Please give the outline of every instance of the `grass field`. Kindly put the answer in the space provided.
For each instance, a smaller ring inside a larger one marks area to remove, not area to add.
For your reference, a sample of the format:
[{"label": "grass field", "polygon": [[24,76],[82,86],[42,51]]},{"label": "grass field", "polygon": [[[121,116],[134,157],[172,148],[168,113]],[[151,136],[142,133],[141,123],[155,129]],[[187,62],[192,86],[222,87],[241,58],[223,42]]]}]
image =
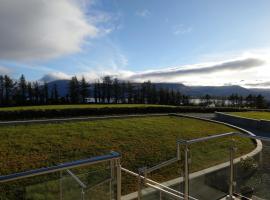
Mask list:
[{"label": "grass field", "polygon": [[0,108],[0,111],[11,111],[30,110],[54,110],[71,109],[75,109],[94,108],[122,108],[143,107],[176,107],[174,106],[160,105],[142,104],[76,104],[72,105],[50,105],[32,106],[24,106],[8,107],[4,107]]},{"label": "grass field", "polygon": [[[148,117],[117,119],[51,124],[43,124],[4,126],[0,126],[0,155],[2,162],[0,162],[0,174],[7,174],[56,164],[62,162],[99,155],[106,154],[112,150],[122,153],[122,166],[135,171],[144,166],[150,167],[176,156],[176,140],[180,138],[183,139],[190,139],[232,131],[234,130],[223,125],[192,119],[169,116],[163,116],[161,117]],[[228,152],[229,137],[225,140],[216,140],[209,142],[192,145],[192,165],[191,170],[194,171],[208,167],[228,160]],[[179,176],[179,165],[174,164],[169,167],[157,171],[152,176],[155,180],[164,181]],[[237,140],[238,144],[238,154],[242,154],[251,151],[254,147],[253,141],[242,138]],[[125,187],[132,187],[128,180],[124,180]],[[126,191],[131,191],[127,188]]]},{"label": "grass field", "polygon": [[270,112],[261,112],[252,111],[248,112],[230,112],[229,114],[235,115],[237,116],[249,118],[258,119],[270,120]]}]

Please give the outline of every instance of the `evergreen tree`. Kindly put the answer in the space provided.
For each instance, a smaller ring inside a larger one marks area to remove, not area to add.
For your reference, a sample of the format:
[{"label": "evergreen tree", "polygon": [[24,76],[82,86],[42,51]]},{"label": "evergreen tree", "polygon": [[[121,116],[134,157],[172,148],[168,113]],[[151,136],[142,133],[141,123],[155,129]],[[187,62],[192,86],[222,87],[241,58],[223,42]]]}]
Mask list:
[{"label": "evergreen tree", "polygon": [[12,91],[14,86],[14,82],[13,81],[9,76],[5,75],[4,77],[4,81],[5,95],[5,104],[10,105],[11,105],[12,97],[11,99],[12,95]]},{"label": "evergreen tree", "polygon": [[19,102],[16,102],[22,105],[25,104],[26,99],[26,95],[27,85],[24,75],[21,75],[20,80],[19,78],[18,88],[19,98]]},{"label": "evergreen tree", "polygon": [[133,103],[134,89],[134,88],[131,82],[128,81],[127,84],[127,96],[128,102],[129,104]]},{"label": "evergreen tree", "polygon": [[4,103],[4,89],[5,87],[4,82],[4,78],[1,74],[0,77],[0,105],[3,105]]},{"label": "evergreen tree", "polygon": [[103,77],[103,94],[108,104],[109,103],[111,102],[112,94],[112,80],[110,76],[107,76]]},{"label": "evergreen tree", "polygon": [[34,98],[35,104],[40,104],[40,88],[38,82],[36,82],[38,81],[34,82]]},{"label": "evergreen tree", "polygon": [[33,104],[33,94],[32,83],[30,82],[28,82],[27,87],[27,91],[29,104]]},{"label": "evergreen tree", "polygon": [[260,94],[256,97],[256,108],[261,109],[266,107],[266,103],[263,96]]},{"label": "evergreen tree", "polygon": [[123,81],[121,84],[121,101],[122,103],[126,103],[126,92],[127,88],[126,87],[126,83]]},{"label": "evergreen tree", "polygon": [[70,99],[71,103],[79,103],[80,97],[79,82],[76,76],[72,77],[72,78],[69,83],[69,91]]},{"label": "evergreen tree", "polygon": [[113,81],[113,95],[114,103],[118,103],[120,98],[121,93],[121,89],[119,81],[116,77]]},{"label": "evergreen tree", "polygon": [[88,97],[89,93],[88,88],[88,84],[85,79],[83,76],[80,82],[80,95],[83,103],[86,103],[86,98]]},{"label": "evergreen tree", "polygon": [[49,94],[48,87],[48,83],[46,82],[44,82],[43,90],[44,102],[46,104],[48,104]]}]

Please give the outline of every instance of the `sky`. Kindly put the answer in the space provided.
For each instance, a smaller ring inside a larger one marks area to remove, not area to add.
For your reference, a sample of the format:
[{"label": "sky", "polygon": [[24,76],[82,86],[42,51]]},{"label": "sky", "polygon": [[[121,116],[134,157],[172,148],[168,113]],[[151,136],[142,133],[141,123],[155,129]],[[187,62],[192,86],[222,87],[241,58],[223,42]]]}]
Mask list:
[{"label": "sky", "polygon": [[270,0],[228,0],[224,1],[218,0],[146,0],[5,0],[0,0],[0,73],[17,78],[23,73],[28,80],[52,81],[59,79],[68,79],[72,76],[84,77],[89,81],[94,81],[102,76],[109,75],[121,79],[139,82],[149,80],[153,82],[174,82],[189,85],[240,85],[246,87],[270,87],[270,21]]}]

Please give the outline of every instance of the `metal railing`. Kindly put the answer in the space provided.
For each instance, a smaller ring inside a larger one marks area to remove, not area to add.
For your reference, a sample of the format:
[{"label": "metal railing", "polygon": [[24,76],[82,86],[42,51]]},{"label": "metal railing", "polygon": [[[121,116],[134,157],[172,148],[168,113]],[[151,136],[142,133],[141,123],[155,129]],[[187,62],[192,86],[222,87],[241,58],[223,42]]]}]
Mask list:
[{"label": "metal railing", "polygon": [[[144,185],[147,187],[153,188],[153,189],[158,191],[159,193],[159,199],[162,199],[162,193],[163,193],[175,199],[184,199],[184,194],[181,192],[173,189],[157,182],[146,177],[145,175],[136,173],[129,170],[125,168],[121,167],[121,170],[126,173],[135,177],[137,177],[138,184],[137,199],[140,200],[142,199],[142,185]],[[195,198],[190,196],[189,195],[189,199],[194,200],[199,200]]]},{"label": "metal railing", "polygon": [[[87,187],[86,184],[81,181],[78,176],[77,176],[70,170],[76,168],[89,166],[92,165],[105,162],[110,162],[111,172],[111,176],[115,176],[116,182],[116,200],[120,200],[121,198],[121,165],[120,160],[121,156],[119,153],[115,152],[111,152],[110,154],[99,156],[93,157],[86,159],[70,162],[65,163],[54,166],[37,169],[8,175],[4,175],[0,176],[0,182],[1,184],[5,183],[9,183],[9,182],[22,180],[27,178],[36,177],[42,175],[53,174],[51,173],[59,172],[62,174],[63,171],[67,172],[70,176],[81,188],[81,199],[84,200],[84,189]],[[60,191],[60,199],[62,199],[62,191]]]},{"label": "metal railing", "polygon": [[[228,133],[219,134],[200,138],[187,140],[178,140],[176,146],[177,148],[175,157],[171,159],[149,168],[143,168],[137,173],[131,171],[125,168],[121,167],[120,159],[121,155],[119,153],[113,152],[107,155],[99,156],[77,161],[65,163],[55,166],[38,169],[9,175],[0,176],[0,183],[4,183],[12,181],[20,180],[26,178],[57,172],[65,171],[81,186],[82,190],[82,197],[83,195],[83,189],[87,186],[70,170],[75,168],[80,167],[91,165],[107,161],[110,161],[111,171],[111,176],[115,177],[117,182],[116,186],[116,200],[121,200],[121,178],[122,180],[121,172],[127,173],[137,178],[138,183],[138,187],[137,194],[138,200],[140,200],[142,196],[142,186],[146,186],[160,192],[159,198],[162,199],[161,194],[163,193],[175,199],[193,200],[197,200],[197,198],[190,196],[190,160],[190,145],[193,144],[207,141],[222,138],[236,136],[258,140],[261,140],[270,142],[270,138],[263,137],[233,132]],[[147,174],[154,171],[167,166],[177,162],[182,160],[183,168],[183,180],[184,192],[178,191],[162,184],[148,178]],[[235,184],[234,170],[235,148],[235,144],[232,142],[229,149],[229,180],[228,196],[227,199],[233,199],[235,192],[234,188]],[[181,157],[181,150],[183,150],[183,160]],[[80,199],[84,199],[83,197]]]},{"label": "metal railing", "polygon": [[[189,183],[190,179],[189,177],[190,173],[189,169],[190,159],[190,146],[191,144],[203,142],[215,139],[234,136],[237,136],[245,138],[250,138],[256,140],[270,141],[270,138],[264,137],[235,132],[231,132],[227,133],[209,136],[195,139],[187,140],[178,140],[177,144],[178,154],[179,160],[180,158],[180,151],[179,151],[181,144],[184,148],[184,178],[183,176],[184,182],[184,200],[189,200],[190,198],[190,192],[189,194],[190,188]],[[230,170],[229,177],[229,193],[226,199],[231,200],[236,198],[234,198],[235,190],[234,192],[234,187],[236,184],[234,174],[234,163],[236,147],[235,146],[232,141],[229,151],[230,149],[229,158],[229,172]],[[237,194],[237,196],[242,196],[238,194]]]}]

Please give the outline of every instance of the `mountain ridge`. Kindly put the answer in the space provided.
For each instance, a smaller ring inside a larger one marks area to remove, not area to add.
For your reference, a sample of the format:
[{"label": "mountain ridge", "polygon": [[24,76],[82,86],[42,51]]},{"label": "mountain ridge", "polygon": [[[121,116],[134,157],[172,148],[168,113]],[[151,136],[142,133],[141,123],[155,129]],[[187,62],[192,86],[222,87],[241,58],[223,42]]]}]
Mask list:
[{"label": "mountain ridge", "polygon": [[[188,95],[194,97],[199,97],[203,96],[207,94],[211,96],[221,97],[224,96],[228,96],[232,94],[237,94],[242,96],[246,96],[250,94],[255,95],[261,94],[262,95],[268,100],[270,100],[270,89],[260,88],[245,88],[241,86],[237,85],[221,86],[191,86],[185,85],[182,83],[153,83],[151,84],[155,84],[157,88],[163,88],[173,90],[178,90],[183,94]],[[59,92],[59,95],[62,97],[67,95],[68,91],[68,86],[69,80],[56,80],[48,83],[49,89],[50,91],[55,83],[56,84]],[[90,84],[90,96],[93,96],[93,84]],[[135,83],[133,84],[137,84],[139,83]]]}]

